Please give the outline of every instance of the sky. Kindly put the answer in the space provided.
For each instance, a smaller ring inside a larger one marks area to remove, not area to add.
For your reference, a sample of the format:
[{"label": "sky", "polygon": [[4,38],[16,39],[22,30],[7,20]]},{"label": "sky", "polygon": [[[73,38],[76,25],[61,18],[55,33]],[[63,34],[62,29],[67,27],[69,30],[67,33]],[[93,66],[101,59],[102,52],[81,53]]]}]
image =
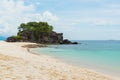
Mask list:
[{"label": "sky", "polygon": [[12,35],[16,35],[18,26],[22,23],[26,23],[30,21],[46,21],[51,25],[54,27],[54,31],[61,32],[59,33],[64,33],[64,37],[65,39],[78,40],[120,40],[120,0],[0,0],[0,36],[7,37]]}]

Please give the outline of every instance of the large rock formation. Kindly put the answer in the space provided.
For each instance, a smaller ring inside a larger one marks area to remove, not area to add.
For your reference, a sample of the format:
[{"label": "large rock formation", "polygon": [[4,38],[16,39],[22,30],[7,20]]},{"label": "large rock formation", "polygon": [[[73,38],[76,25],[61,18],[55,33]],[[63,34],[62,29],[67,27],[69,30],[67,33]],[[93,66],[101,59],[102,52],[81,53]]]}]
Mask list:
[{"label": "large rock formation", "polygon": [[8,37],[6,41],[9,42],[33,42],[47,44],[79,44],[76,42],[71,42],[71,41],[67,39],[63,40],[63,33],[57,33],[53,31],[49,33],[39,33],[39,35],[37,35],[37,37],[32,34],[32,32],[26,31],[22,31],[20,36],[22,37],[13,37],[15,36]]},{"label": "large rock formation", "polygon": [[17,36],[14,36],[8,37],[6,41],[11,42],[20,42],[20,41],[24,42],[22,41],[27,42],[32,42],[41,43],[46,44],[44,43],[49,44],[77,44],[77,42],[72,43],[71,41],[67,40],[68,39],[63,40],[63,33],[58,33],[54,31],[53,32],[53,27],[46,22],[27,22],[29,23],[24,24],[26,23],[19,24],[21,25],[18,27],[18,32]]},{"label": "large rock formation", "polygon": [[44,43],[50,43],[50,44],[54,43],[58,44],[56,43],[62,43],[63,41],[63,33],[58,33],[51,31],[53,32],[47,33],[38,33],[40,34],[36,36],[31,33],[33,32],[27,31],[22,31],[20,36],[23,38],[18,38],[13,36],[9,37],[8,37],[6,41],[11,42],[18,42],[16,41],[20,42],[18,41],[31,42]]}]

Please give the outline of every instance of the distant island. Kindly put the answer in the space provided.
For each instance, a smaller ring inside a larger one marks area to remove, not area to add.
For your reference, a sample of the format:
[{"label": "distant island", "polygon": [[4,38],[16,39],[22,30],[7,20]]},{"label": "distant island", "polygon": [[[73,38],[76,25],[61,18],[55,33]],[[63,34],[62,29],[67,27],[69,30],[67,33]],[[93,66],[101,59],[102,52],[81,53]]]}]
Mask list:
[{"label": "distant island", "polygon": [[53,26],[50,25],[46,22],[27,22],[29,23],[24,24],[26,23],[21,23],[19,27],[18,26],[18,31],[17,36],[12,36],[8,37],[6,41],[9,42],[32,42],[46,44],[79,44],[76,42],[71,42],[71,41],[67,39],[63,39],[63,33],[58,33],[54,31],[53,30]]}]

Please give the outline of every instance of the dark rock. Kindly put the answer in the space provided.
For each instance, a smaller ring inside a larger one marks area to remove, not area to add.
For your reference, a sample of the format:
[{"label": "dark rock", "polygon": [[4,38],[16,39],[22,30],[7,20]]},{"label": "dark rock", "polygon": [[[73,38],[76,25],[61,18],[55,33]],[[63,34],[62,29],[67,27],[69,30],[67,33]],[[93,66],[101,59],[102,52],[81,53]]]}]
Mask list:
[{"label": "dark rock", "polygon": [[22,31],[19,33],[17,34],[20,36],[14,36],[8,37],[6,41],[9,42],[32,42],[46,44],[79,44],[76,42],[71,42],[71,41],[67,39],[63,40],[63,33],[57,33],[53,31],[49,33],[38,33],[40,34],[36,36],[35,34],[34,36],[34,33],[30,31],[24,31],[26,30]]},{"label": "dark rock", "polygon": [[46,44],[59,44],[63,42],[63,33],[57,33],[53,31],[49,33],[39,33],[39,35],[35,36],[37,35],[33,35],[35,34],[31,31],[24,31],[26,30],[22,31],[19,33],[17,34],[23,38],[19,39],[15,38],[18,36],[15,37],[11,36],[12,37],[8,37],[6,41],[9,42],[17,42],[21,41],[28,42],[34,42]]},{"label": "dark rock", "polygon": [[44,47],[48,47],[46,45],[40,44],[27,44],[29,45],[25,45],[21,47],[27,48],[31,48]]},{"label": "dark rock", "polygon": [[72,42],[72,44],[78,44],[78,42]]},{"label": "dark rock", "polygon": [[16,42],[16,39],[12,37],[8,37],[6,41],[9,42]]},{"label": "dark rock", "polygon": [[24,41],[24,37],[18,36],[10,36],[12,37],[8,37],[6,41],[9,42],[23,42]]},{"label": "dark rock", "polygon": [[63,40],[62,44],[72,44],[72,42],[67,39]]}]

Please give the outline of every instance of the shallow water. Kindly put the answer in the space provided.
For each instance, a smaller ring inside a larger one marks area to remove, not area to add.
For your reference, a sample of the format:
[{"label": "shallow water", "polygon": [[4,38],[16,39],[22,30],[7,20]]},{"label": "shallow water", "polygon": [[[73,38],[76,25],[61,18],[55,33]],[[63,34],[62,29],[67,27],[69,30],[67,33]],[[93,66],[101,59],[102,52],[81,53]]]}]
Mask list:
[{"label": "shallow water", "polygon": [[37,48],[33,49],[34,52],[47,54],[48,55],[53,56],[57,58],[67,62],[71,64],[77,65],[78,66],[87,68],[94,69],[98,71],[104,72],[105,74],[109,74],[117,76],[120,76],[120,41],[77,41],[83,44],[73,45],[52,45],[46,48]]}]

